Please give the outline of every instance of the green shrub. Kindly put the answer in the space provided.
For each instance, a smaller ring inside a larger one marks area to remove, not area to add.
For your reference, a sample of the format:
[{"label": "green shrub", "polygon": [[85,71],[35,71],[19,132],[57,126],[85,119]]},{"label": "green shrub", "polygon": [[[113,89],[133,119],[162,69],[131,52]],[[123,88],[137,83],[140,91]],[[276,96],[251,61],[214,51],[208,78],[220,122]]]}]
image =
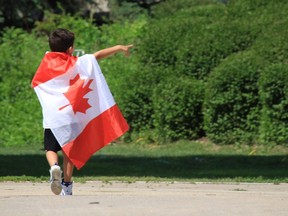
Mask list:
[{"label": "green shrub", "polygon": [[[278,13],[274,13],[273,16],[275,21],[267,27],[264,34],[258,37],[258,38],[253,46],[253,48],[257,53],[268,65],[261,74],[260,80],[259,82],[260,96],[263,108],[261,117],[261,121],[259,133],[260,137],[260,142],[265,143],[272,142],[276,144],[287,144],[287,127],[286,123],[287,119],[285,103],[287,99],[286,91],[287,73],[286,67],[288,62],[288,43],[286,39],[287,29],[282,27],[288,24],[286,13],[282,13],[288,9],[288,4],[282,4],[281,10],[277,9]],[[280,5],[274,4],[272,8],[278,8]]]},{"label": "green shrub", "polygon": [[146,29],[143,33],[141,44],[141,52],[142,50],[141,60],[145,65],[150,64],[164,66],[170,66],[175,67],[175,72],[179,75],[185,75],[192,76],[198,79],[203,79],[209,74],[211,70],[219,64],[223,59],[232,54],[246,49],[250,47],[261,32],[262,28],[244,20],[231,20],[227,19],[227,9],[225,5],[221,4],[212,4],[204,6],[198,6],[180,11],[172,16],[166,17],[152,21],[148,25]]},{"label": "green shrub", "polygon": [[[84,48],[86,52],[96,45],[95,41],[99,31],[90,24],[83,20],[81,21],[76,18],[59,16],[55,26],[50,23],[52,27],[50,29],[39,24],[38,28],[33,31],[33,33],[28,33],[20,29],[6,29],[3,33],[0,46],[0,68],[1,72],[0,79],[0,113],[1,111],[0,121],[3,126],[0,130],[0,146],[23,145],[40,144],[43,139],[42,117],[41,108],[36,95],[31,87],[31,81],[45,53],[49,49],[46,35],[39,34],[43,29],[47,29],[51,30],[59,26],[67,28],[72,28],[76,35],[76,47]],[[78,32],[79,36],[77,37]]]},{"label": "green shrub", "polygon": [[126,78],[126,82],[121,83],[121,88],[123,93],[120,100],[123,105],[123,112],[125,116],[130,124],[131,128],[131,132],[137,132],[153,128],[153,119],[152,117],[153,113],[152,98],[153,90],[162,79],[163,79],[164,75],[168,73],[169,69],[162,68],[156,67],[154,71],[151,66],[151,68],[142,68],[140,71],[139,69],[135,71],[130,76]]},{"label": "green shrub", "polygon": [[[283,28],[284,25],[285,27],[288,23],[288,19],[287,19],[283,21],[282,20],[275,24],[270,26],[269,27],[265,32],[265,34],[261,35],[255,43],[253,47],[253,49],[257,51],[258,55],[261,55],[265,61],[272,63],[283,63],[283,62],[287,63],[288,61],[288,42],[286,38],[288,33],[288,32],[287,28]],[[287,10],[288,8],[288,3],[287,5]]]},{"label": "green shrub", "polygon": [[101,33],[98,39],[98,42],[100,46],[99,49],[110,47],[119,44],[134,44],[134,47],[130,50],[131,54],[129,58],[124,57],[123,53],[120,53],[110,58],[102,59],[99,63],[111,90],[117,100],[117,102],[121,103],[121,98],[124,93],[125,95],[126,85],[127,79],[134,73],[139,71],[138,67],[139,63],[137,52],[137,39],[139,36],[142,27],[145,23],[145,18],[143,17],[134,22],[123,22],[115,23],[112,25],[105,25],[101,27]]},{"label": "green shrub", "polygon": [[172,17],[177,13],[181,12],[184,10],[188,9],[192,9],[195,7],[204,5],[202,6],[204,6],[217,3],[219,1],[215,0],[176,0],[178,1],[172,0],[167,0],[162,2],[161,3],[161,4],[155,6],[152,11],[153,17],[156,18]]},{"label": "green shrub", "polygon": [[204,95],[204,86],[202,82],[184,77],[182,78],[170,76],[159,83],[153,91],[152,101],[153,105],[153,124],[158,136],[157,141],[162,141],[182,139],[196,139],[203,136],[203,125],[202,106]]},{"label": "green shrub", "polygon": [[[163,20],[147,24],[143,29],[141,36],[141,40],[139,45],[139,49],[141,53],[140,60],[143,64],[145,68],[146,65],[152,65],[150,66],[158,65],[171,66],[175,65],[175,52],[179,46],[180,41],[179,39],[182,34],[186,33],[185,29],[186,25],[183,30],[180,28],[186,24],[182,22],[182,26],[178,26],[179,22],[175,20],[171,19]],[[176,26],[178,31],[175,31]]]},{"label": "green shrub", "polygon": [[[195,9],[187,10],[182,13],[179,13],[172,17],[166,17],[162,19],[149,22],[143,33],[141,38],[140,49],[142,53],[140,59],[143,64],[158,65],[162,67],[181,65],[187,61],[189,61],[190,55],[184,55],[189,51],[196,55],[198,50],[201,50],[200,46],[205,46],[206,42],[202,35],[204,34],[208,35],[211,31],[209,33],[209,26],[216,20],[218,15],[220,20],[223,13],[223,8],[217,5],[206,8],[196,7]],[[211,50],[204,50],[202,55],[199,59]],[[177,70],[174,72],[181,74],[182,71]],[[187,17],[193,17],[188,19]]]},{"label": "green shrub", "polygon": [[139,7],[139,4],[138,6],[137,1],[129,0],[128,1],[124,0],[109,0],[109,5],[110,11],[109,18],[112,22],[116,22],[120,20],[134,20],[138,18],[140,16],[146,13],[146,10],[143,8]]},{"label": "green shrub", "polygon": [[278,144],[288,144],[288,115],[287,111],[288,107],[288,64],[279,63],[277,64],[273,64],[263,70],[261,74],[261,78],[259,82],[260,96],[263,108],[262,112],[260,128],[260,141],[265,143],[272,142]]},{"label": "green shrub", "polygon": [[[46,51],[49,50],[48,46],[46,33],[58,27],[68,28],[74,32],[76,36],[75,47],[84,49],[87,53],[91,53],[102,48],[114,45],[118,42],[121,43],[132,43],[131,39],[135,37],[142,24],[143,20],[133,25],[125,24],[125,28],[119,23],[109,29],[103,26],[102,33],[90,23],[75,17],[54,15],[50,14],[45,22],[37,24],[37,28],[30,34],[19,29],[8,29],[4,31],[0,46],[1,51],[0,56],[1,59],[0,66],[1,73],[0,80],[1,115],[0,120],[5,126],[0,128],[0,146],[16,145],[37,144],[41,143],[43,139],[42,134],[42,118],[40,105],[30,83]],[[121,97],[125,91],[123,87],[131,73],[135,73],[137,70],[136,58],[134,57],[127,59],[122,56],[115,56],[100,63],[103,71],[119,105],[123,108]],[[114,33],[119,31],[119,34]],[[126,32],[126,35],[122,34]]]},{"label": "green shrub", "polygon": [[[171,67],[177,76],[187,76],[205,80],[208,75],[207,99],[205,97],[205,112],[206,118],[205,131],[212,140],[221,143],[246,142],[251,143],[257,141],[261,105],[260,107],[257,85],[260,70],[270,63],[262,58],[266,55],[273,59],[272,51],[276,49],[271,45],[277,43],[276,47],[279,51],[274,58],[286,58],[281,52],[286,53],[284,45],[285,41],[270,34],[265,33],[269,31],[285,36],[280,31],[280,25],[276,31],[273,23],[279,18],[283,19],[281,10],[284,6],[283,1],[277,1],[275,5],[269,1],[241,2],[232,1],[228,6],[210,3],[204,6],[193,5],[178,6],[174,8],[170,5],[178,4],[178,1],[174,3],[167,1],[163,6],[159,5],[160,12],[155,14],[156,19],[149,22],[142,39],[142,52],[141,61],[145,66],[148,64],[153,65],[153,71],[156,68]],[[169,130],[169,134],[173,134],[168,121],[163,116],[157,118],[155,106],[153,106],[153,121],[156,122],[161,120],[163,124],[158,123],[162,130]],[[264,41],[268,42],[271,46],[264,45]],[[159,40],[160,35],[165,35],[161,40]],[[164,77],[173,75],[169,72]],[[250,49],[252,51],[238,53]],[[228,87],[222,91],[223,85]],[[279,13],[275,13],[275,9],[279,10]],[[221,80],[215,82],[215,78]],[[170,81],[166,81],[168,87]],[[215,98],[213,93],[218,94]],[[181,132],[177,131],[180,137]]]},{"label": "green shrub", "polygon": [[194,25],[195,30],[184,36],[183,42],[177,51],[176,58],[177,60],[175,69],[178,73],[192,76],[198,79],[205,79],[212,69],[216,67],[223,59],[232,54],[249,48],[255,40],[258,34],[258,30],[251,26],[241,22],[232,22],[221,19],[219,21],[203,26]]},{"label": "green shrub", "polygon": [[134,46],[131,50],[131,56],[128,58],[123,57],[123,53],[120,53],[110,58],[102,59],[99,63],[116,102],[124,115],[130,126],[130,132],[137,130],[141,128],[146,128],[151,125],[148,121],[151,121],[150,107],[148,101],[150,100],[146,86],[142,86],[143,83],[150,82],[145,70],[140,70],[138,57],[141,52],[137,53],[139,49],[137,45],[138,43],[137,39],[141,33],[142,26],[146,23],[146,17],[140,17],[134,21],[117,22],[111,25],[105,25],[101,27],[101,34],[98,39],[100,48],[105,48],[113,46],[117,44],[134,44]]},{"label": "green shrub", "polygon": [[242,1],[236,0],[229,0],[228,3],[229,12],[229,16],[232,18],[239,17],[246,17],[246,18],[252,15],[252,16],[257,14],[259,16],[263,16],[268,13],[272,13],[277,14],[278,11],[281,10],[281,7],[288,3],[287,2],[286,0],[273,0],[275,1],[267,0],[253,0],[255,1],[247,0],[240,0]]},{"label": "green shrub", "polygon": [[33,30],[34,34],[42,36],[43,35],[47,37],[51,32],[57,28],[65,28],[75,33],[75,43],[74,45],[76,49],[84,49],[86,53],[95,52],[99,47],[99,38],[101,34],[100,30],[94,25],[90,22],[79,17],[61,14],[54,14],[47,12],[45,14],[45,18],[43,22],[36,22],[36,26]]},{"label": "green shrub", "polygon": [[234,55],[228,58],[213,71],[210,75],[207,82],[206,91],[204,102],[204,117],[205,131],[208,137],[213,141],[217,143],[226,143],[231,144],[236,142],[251,143],[257,141],[257,136],[259,124],[259,119],[261,106],[259,100],[257,83],[259,76],[259,70],[264,67],[265,63],[252,51],[248,51]]},{"label": "green shrub", "polygon": [[[111,25],[104,25],[99,29],[81,18],[64,15],[46,14],[44,22],[38,23],[30,35],[18,29],[6,29],[0,41],[0,73],[0,121],[4,125],[0,130],[0,146],[8,145],[42,143],[41,108],[33,91],[30,87],[31,80],[46,50],[48,50],[47,34],[57,27],[67,28],[76,33],[75,47],[83,49],[88,53],[120,43],[135,45],[131,58],[127,59],[120,55],[99,62],[118,105],[131,126],[132,136],[148,138],[152,141],[198,138],[205,133],[213,141],[220,143],[233,143],[237,142],[254,143],[260,138],[261,142],[285,143],[287,139],[285,135],[287,118],[284,112],[286,106],[285,77],[288,54],[287,30],[284,26],[288,24],[287,15],[288,5],[285,0],[268,0],[244,1],[230,0],[228,4],[220,4],[218,0],[181,0],[177,1],[167,0],[153,8],[153,17],[137,16],[137,20],[117,22]],[[261,103],[259,97],[258,86],[260,89]]]},{"label": "green shrub", "polygon": [[0,121],[3,125],[0,129],[0,146],[31,144],[40,143],[42,139],[42,135],[41,110],[35,94],[30,84],[33,76],[38,66],[36,62],[39,62],[43,56],[47,46],[46,41],[35,37],[19,29],[6,29],[3,34],[2,41],[0,45],[0,59],[1,57],[0,66],[1,73],[0,78]]}]

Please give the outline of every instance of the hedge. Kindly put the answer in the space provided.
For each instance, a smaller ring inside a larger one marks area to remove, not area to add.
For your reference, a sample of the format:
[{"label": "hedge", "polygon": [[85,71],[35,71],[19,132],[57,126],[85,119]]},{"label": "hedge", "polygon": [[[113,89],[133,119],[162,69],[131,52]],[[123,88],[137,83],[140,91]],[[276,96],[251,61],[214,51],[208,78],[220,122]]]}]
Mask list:
[{"label": "hedge", "polygon": [[[225,7],[221,5],[213,5],[205,7],[195,7],[195,9],[187,10],[181,12],[172,17],[171,16],[160,19],[153,20],[147,24],[147,28],[142,33],[140,47],[141,52],[140,61],[145,65],[154,65],[162,67],[175,67],[175,73],[179,75],[193,75],[196,77],[204,77],[207,73],[205,68],[210,68],[212,63],[206,60],[212,59],[216,52],[217,52],[211,43],[211,41],[215,39],[213,35],[213,23],[216,22],[220,31],[220,25],[218,19],[222,19]],[[193,19],[187,19],[187,17],[193,17]],[[199,74],[203,70],[204,75]],[[215,52],[210,52],[212,48]],[[212,57],[208,57],[210,53]]]},{"label": "hedge", "polygon": [[287,111],[288,107],[288,65],[283,63],[279,63],[277,64],[273,64],[263,70],[261,74],[261,78],[259,82],[260,96],[263,108],[262,111],[261,121],[260,128],[260,142],[267,143],[281,144],[288,145],[288,115]]},{"label": "hedge", "polygon": [[236,54],[228,58],[211,73],[207,81],[204,102],[204,127],[208,138],[217,143],[232,144],[237,142],[242,143],[255,143],[257,140],[261,106],[259,99],[257,83],[260,75],[260,69],[266,64],[255,53],[251,51]]},{"label": "hedge", "polygon": [[176,0],[178,1],[172,0],[165,0],[160,4],[153,7],[152,13],[154,18],[156,19],[160,19],[164,17],[173,17],[175,14],[180,13],[184,10],[188,9],[189,10],[199,6],[215,5],[218,1],[216,0]]},{"label": "hedge", "polygon": [[81,19],[69,16],[55,15],[47,13],[45,22],[38,23],[32,34],[19,29],[10,28],[3,31],[0,46],[0,56],[1,60],[0,65],[1,74],[0,79],[0,113],[1,111],[0,121],[3,125],[0,130],[0,146],[23,145],[32,145],[42,143],[43,138],[42,117],[41,108],[36,96],[30,84],[36,70],[45,52],[49,50],[47,39],[47,34],[57,27],[62,27],[67,28],[75,32],[76,38],[75,47],[83,49],[88,52],[96,47],[95,41],[99,34],[99,30],[91,24]]},{"label": "hedge", "polygon": [[193,79],[185,77],[172,77],[172,76],[162,80],[153,91],[152,101],[153,105],[153,125],[157,133],[158,138],[157,141],[162,141],[182,139],[197,139],[203,136],[203,122],[202,107],[204,95],[204,87],[203,83]]},{"label": "hedge", "polygon": [[122,90],[122,95],[119,100],[123,105],[122,111],[130,124],[132,132],[147,130],[153,128],[153,120],[152,116],[154,111],[153,112],[152,100],[153,90],[157,85],[162,80],[164,76],[170,73],[170,70],[167,68],[162,68],[156,67],[153,71],[153,67],[142,68],[135,71],[121,84]]},{"label": "hedge", "polygon": [[1,73],[0,80],[0,121],[2,125],[0,129],[0,146],[15,145],[32,145],[42,141],[42,132],[41,109],[32,88],[30,83],[38,65],[34,62],[39,62],[43,56],[43,50],[45,50],[47,45],[42,39],[37,39],[32,35],[25,32],[19,29],[7,29],[3,35],[1,44],[0,45],[0,59],[1,57],[0,66]]},{"label": "hedge", "polygon": [[152,141],[184,139],[195,139],[205,135],[216,143],[249,143],[262,142],[287,143],[286,132],[286,68],[288,56],[287,27],[288,21],[287,16],[288,4],[283,0],[268,1],[270,0],[243,1],[229,0],[227,4],[222,4],[218,1],[182,0],[177,1],[167,0],[152,8],[153,16],[149,18],[142,16],[131,22],[116,23],[98,28],[81,18],[61,15],[46,14],[45,22],[38,23],[30,34],[18,29],[7,29],[2,32],[3,36],[0,40],[0,71],[0,120],[3,125],[0,130],[0,146],[38,143],[42,142],[41,108],[33,91],[30,86],[30,82],[40,61],[48,47],[46,34],[56,27],[68,28],[76,33],[76,48],[82,48],[88,53],[120,43],[135,43],[131,58],[127,59],[120,55],[100,61],[100,65],[118,105],[131,126],[131,133],[147,136],[153,135]]}]

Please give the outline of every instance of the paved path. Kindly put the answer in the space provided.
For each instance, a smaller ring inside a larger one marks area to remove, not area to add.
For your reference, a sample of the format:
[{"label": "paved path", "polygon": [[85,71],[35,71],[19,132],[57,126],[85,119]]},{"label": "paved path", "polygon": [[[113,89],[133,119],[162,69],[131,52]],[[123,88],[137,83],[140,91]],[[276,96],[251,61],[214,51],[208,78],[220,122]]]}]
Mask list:
[{"label": "paved path", "polygon": [[64,197],[52,195],[49,189],[49,183],[21,183],[5,182],[0,184],[0,216],[20,216],[28,215],[35,216],[58,215],[63,216],[67,215],[72,216],[86,215],[105,216],[168,216],[172,215],[183,216],[189,215],[198,216],[261,216],[288,216],[288,184],[282,184],[278,185],[270,184],[244,184],[230,183],[222,184],[198,183],[194,184],[186,183],[148,183],[144,182],[128,183],[115,182],[109,183],[96,182],[78,183],[74,183],[74,196]]}]

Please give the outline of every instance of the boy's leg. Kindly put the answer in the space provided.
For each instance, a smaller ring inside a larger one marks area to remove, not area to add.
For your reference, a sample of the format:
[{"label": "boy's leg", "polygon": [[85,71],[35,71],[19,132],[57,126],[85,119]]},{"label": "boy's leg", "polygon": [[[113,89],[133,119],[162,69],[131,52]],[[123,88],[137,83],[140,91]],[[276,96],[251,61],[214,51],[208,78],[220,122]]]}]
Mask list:
[{"label": "boy's leg", "polygon": [[74,166],[73,164],[67,156],[64,151],[62,151],[63,153],[63,170],[64,178],[64,182],[71,182],[73,173]]},{"label": "boy's leg", "polygon": [[58,164],[58,156],[56,152],[52,151],[46,151],[46,157],[48,162],[50,166],[51,167],[56,164]]},{"label": "boy's leg", "polygon": [[61,180],[62,172],[60,167],[58,164],[58,156],[56,152],[52,151],[46,151],[46,157],[48,162],[50,166],[50,186],[52,191],[55,195],[59,195],[61,192],[62,188],[61,184]]},{"label": "boy's leg", "polygon": [[62,189],[61,180],[62,176],[62,172],[60,167],[58,164],[58,156],[57,152],[62,149],[61,148],[61,147],[50,129],[45,129],[44,132],[44,148],[46,151],[46,157],[48,162],[50,166],[50,171],[49,169],[50,175],[50,186],[52,191],[55,195],[59,195],[61,193]]},{"label": "boy's leg", "polygon": [[56,164],[58,164],[58,156],[57,152],[62,149],[55,137],[51,130],[49,129],[45,129],[44,132],[44,148],[46,151],[46,157],[48,162],[50,166],[51,167]]},{"label": "boy's leg", "polygon": [[73,186],[72,177],[74,166],[73,164],[67,156],[63,150],[63,163],[64,177],[62,181],[62,190],[61,195],[65,196],[68,195],[72,195],[72,190]]}]

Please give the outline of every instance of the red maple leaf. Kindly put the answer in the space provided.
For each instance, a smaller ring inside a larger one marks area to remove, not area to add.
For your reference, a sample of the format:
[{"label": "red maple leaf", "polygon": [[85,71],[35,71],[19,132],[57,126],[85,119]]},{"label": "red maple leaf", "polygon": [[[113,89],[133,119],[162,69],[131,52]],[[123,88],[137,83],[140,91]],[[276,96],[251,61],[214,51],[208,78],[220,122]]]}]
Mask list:
[{"label": "red maple leaf", "polygon": [[69,85],[69,90],[68,88],[67,92],[63,93],[65,97],[69,100],[70,103],[58,109],[61,110],[70,105],[71,105],[75,115],[78,112],[86,113],[86,110],[90,108],[91,106],[88,102],[89,99],[83,97],[89,92],[93,90],[90,87],[91,82],[92,84],[93,79],[90,79],[86,85],[84,87],[84,82],[85,80],[80,78],[79,74],[77,74],[74,79],[71,79]]}]

